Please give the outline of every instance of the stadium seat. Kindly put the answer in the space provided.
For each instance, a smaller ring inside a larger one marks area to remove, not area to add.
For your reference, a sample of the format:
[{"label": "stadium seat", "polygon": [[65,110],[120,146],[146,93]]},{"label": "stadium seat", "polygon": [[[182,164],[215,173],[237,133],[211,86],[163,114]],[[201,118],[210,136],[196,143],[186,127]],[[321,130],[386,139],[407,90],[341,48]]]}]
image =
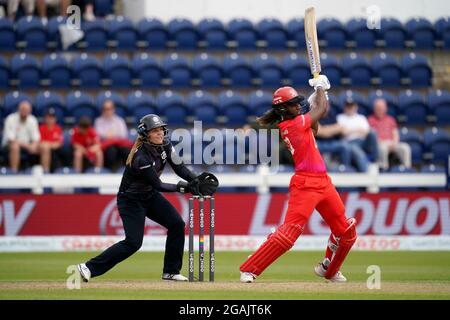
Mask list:
[{"label": "stadium seat", "polygon": [[39,87],[41,76],[41,70],[37,59],[34,57],[25,53],[21,53],[13,56],[11,60],[11,70],[14,78],[18,80],[18,88],[35,88]]},{"label": "stadium seat", "polygon": [[396,165],[389,168],[389,170],[390,173],[414,173],[418,171],[416,169],[412,167],[410,168],[406,168],[405,166],[401,165]]},{"label": "stadium seat", "polygon": [[400,141],[408,143],[411,149],[412,161],[413,164],[418,164],[422,163],[424,150],[423,139],[420,133],[416,130],[409,128],[404,127],[399,130],[400,137]]},{"label": "stadium seat", "polygon": [[9,83],[11,76],[10,68],[8,63],[1,55],[0,57],[0,87],[1,89],[5,89],[9,87]]},{"label": "stadium seat", "polygon": [[197,30],[192,22],[186,19],[177,19],[170,20],[167,27],[171,40],[175,41],[175,45],[178,50],[182,50],[187,49],[191,50],[197,48],[200,37]]},{"label": "stadium seat", "polygon": [[303,87],[308,86],[308,81],[311,77],[310,68],[309,63],[306,58],[302,56],[295,53],[291,53],[283,57],[282,64],[284,69],[284,73],[289,81],[290,85],[295,86],[301,86]]},{"label": "stadium seat", "polygon": [[450,133],[443,129],[434,127],[424,130],[424,143],[427,148],[432,154],[432,159],[433,163],[445,164],[449,161],[450,147]]},{"label": "stadium seat", "polygon": [[246,49],[252,49],[256,48],[257,37],[257,33],[253,25],[249,20],[245,19],[233,19],[228,23],[227,27],[230,37],[233,41],[233,47],[239,50]]},{"label": "stadium seat", "polygon": [[217,19],[203,19],[198,23],[197,28],[200,35],[201,42],[199,45],[200,47],[205,48],[209,50],[221,50],[226,49],[227,45],[228,37],[227,32],[222,22]]},{"label": "stadium seat", "polygon": [[437,34],[437,38],[443,42],[443,46],[446,50],[450,48],[450,18],[448,17],[444,17],[436,21],[435,26],[435,30]]},{"label": "stadium seat", "polygon": [[156,104],[161,115],[165,116],[169,125],[184,125],[186,122],[186,118],[189,114],[189,110],[184,101],[183,97],[177,93],[170,90],[166,90],[166,91],[159,93],[157,97],[157,102]]},{"label": "stadium seat", "polygon": [[437,165],[437,166],[433,164],[425,164],[427,165],[422,165],[421,168],[420,172],[425,173],[446,173],[446,170],[444,166],[441,166]]},{"label": "stadium seat", "polygon": [[261,90],[256,90],[258,91],[253,91],[248,97],[248,101],[249,111],[250,115],[260,116],[264,114],[266,111],[271,109],[272,101],[272,94]]},{"label": "stadium seat", "polygon": [[206,53],[202,53],[194,57],[192,61],[192,69],[196,76],[200,82],[199,84],[202,88],[217,87],[221,87],[222,83],[223,74],[223,70],[222,66],[216,58]]},{"label": "stadium seat", "polygon": [[112,54],[105,56],[103,62],[103,67],[105,76],[111,81],[109,85],[113,88],[126,88],[131,86],[132,75],[132,71],[130,67],[130,63],[128,57],[123,55],[119,55],[116,53],[112,53]]},{"label": "stadium seat", "polygon": [[146,53],[142,53],[135,55],[132,61],[132,67],[135,77],[139,79],[140,85],[144,87],[158,88],[161,86],[161,82],[163,78],[163,71],[157,61],[154,57]]},{"label": "stadium seat", "polygon": [[239,93],[228,90],[227,91],[220,93],[218,98],[220,111],[227,118],[226,125],[242,125],[247,123],[248,109],[247,105],[244,100],[244,99]]},{"label": "stadium seat", "polygon": [[375,100],[379,98],[385,99],[388,105],[388,112],[391,116],[396,117],[399,113],[399,108],[397,100],[393,95],[386,91],[380,90],[375,90],[370,92],[369,91],[368,100],[368,104],[371,114],[373,111],[373,105]]},{"label": "stadium seat", "polygon": [[49,19],[46,28],[47,26],[47,46],[52,49],[61,49],[62,47],[61,38],[59,30],[59,26],[66,23],[67,19],[67,18],[60,16],[56,16],[58,17],[53,17]]},{"label": "stadium seat", "polygon": [[260,85],[263,87],[278,87],[282,84],[283,76],[283,70],[280,64],[274,56],[269,55],[266,53],[261,53],[253,58],[253,63],[252,67],[260,81]]},{"label": "stadium seat", "polygon": [[352,166],[347,166],[343,164],[340,164],[338,165],[331,166],[327,169],[329,169],[329,172],[340,173],[355,173],[358,171]]},{"label": "stadium seat", "polygon": [[82,116],[86,116],[90,118],[93,124],[95,118],[100,114],[99,111],[93,101],[91,96],[80,91],[76,91],[69,93],[66,97],[66,103],[68,115],[72,116],[76,124]]},{"label": "stadium seat", "polygon": [[405,116],[406,125],[422,125],[426,124],[427,120],[427,116],[429,113],[429,109],[425,101],[423,96],[418,92],[414,92],[408,89],[408,90],[401,92],[398,97],[398,104],[400,113]]},{"label": "stadium seat", "polygon": [[170,81],[170,87],[190,87],[192,83],[193,73],[189,63],[186,58],[176,53],[172,53],[164,58],[162,62],[162,69],[164,70],[165,74]]},{"label": "stadium seat", "polygon": [[83,53],[78,57],[73,60],[72,67],[73,72],[75,77],[78,79],[80,87],[85,88],[99,87],[101,85],[101,81],[103,77],[103,71],[99,61],[98,61],[96,57]]},{"label": "stadium seat", "polygon": [[25,16],[16,21],[16,27],[17,39],[21,47],[26,50],[32,50],[45,51],[47,47],[47,37],[46,30],[40,18],[36,17],[29,16]]},{"label": "stadium seat", "polygon": [[376,33],[375,29],[369,29],[367,26],[367,19],[363,18],[354,18],[350,19],[346,25],[346,29],[348,34],[349,39],[352,41],[354,47],[358,49],[371,49],[375,47]]},{"label": "stadium seat", "polygon": [[16,35],[13,22],[10,19],[6,18],[0,18],[0,51],[14,51],[16,48]]},{"label": "stadium seat", "polygon": [[128,108],[123,99],[120,95],[114,92],[112,92],[108,90],[109,91],[103,91],[99,93],[96,97],[96,105],[100,113],[101,113],[103,104],[106,100],[112,100],[115,106],[115,110],[116,114],[123,118],[127,117],[129,113]]},{"label": "stadium seat", "polygon": [[64,118],[66,115],[66,108],[62,98],[59,94],[49,91],[44,91],[37,94],[35,101],[35,105],[36,115],[40,117],[44,116],[46,112],[49,108],[53,108],[56,113],[57,122],[60,124],[64,124]]},{"label": "stadium seat", "polygon": [[370,65],[365,57],[359,54],[352,52],[342,58],[341,64],[343,68],[344,75],[349,78],[352,87],[366,87],[371,85],[371,80],[373,73],[372,69]]},{"label": "stadium seat", "polygon": [[229,80],[232,87],[247,87],[252,85],[252,81],[254,74],[253,70],[251,66],[244,57],[236,53],[232,53],[225,56],[223,62],[224,73]]},{"label": "stadium seat", "polygon": [[42,62],[42,73],[44,77],[49,80],[48,85],[52,88],[67,88],[71,86],[72,72],[68,62],[65,57],[60,54],[52,53],[43,57]]},{"label": "stadium seat", "polygon": [[303,49],[306,48],[305,36],[304,29],[304,22],[303,18],[294,18],[290,20],[289,20],[286,26],[289,42],[293,41],[292,45],[288,45],[291,47],[294,47]]},{"label": "stadium seat", "polygon": [[211,125],[217,123],[216,118],[219,114],[219,109],[214,97],[210,94],[201,90],[198,90],[188,95],[187,100],[187,105],[190,110],[190,113],[194,116],[194,120],[198,120],[203,122],[203,124]]},{"label": "stadium seat", "polygon": [[139,90],[138,91],[130,92],[127,98],[127,105],[131,115],[134,117],[134,122],[136,123],[144,116],[148,114],[153,113],[153,114],[157,113],[157,109],[154,100],[152,96]]},{"label": "stadium seat", "polygon": [[150,49],[164,49],[167,47],[167,43],[169,39],[169,34],[166,28],[163,23],[159,20],[155,18],[144,18],[138,22],[137,28],[140,40],[143,41],[143,47]]},{"label": "stadium seat", "polygon": [[410,86],[423,86],[427,87],[431,86],[432,71],[425,56],[413,53],[410,53],[403,56],[401,60],[401,66],[404,73],[410,80]]},{"label": "stadium seat", "polygon": [[326,53],[322,53],[320,56],[320,60],[322,69],[322,73],[327,75],[328,78],[333,87],[337,87],[341,86],[341,79],[343,76],[343,71],[339,62],[335,56],[329,55]]},{"label": "stadium seat", "polygon": [[8,115],[8,114],[16,111],[17,107],[20,102],[25,100],[31,103],[32,101],[30,97],[26,94],[22,92],[18,91],[8,92],[4,97],[4,101],[3,105],[4,111],[4,116]]},{"label": "stadium seat", "polygon": [[380,79],[379,85],[383,87],[395,87],[400,86],[401,83],[402,71],[395,57],[385,53],[386,52],[381,52],[372,56],[371,64],[374,71],[374,75]]},{"label": "stadium seat", "polygon": [[434,43],[436,35],[435,34],[434,28],[430,21],[423,18],[414,18],[406,21],[405,27],[408,33],[408,36],[410,40],[414,41],[414,47],[417,49],[434,49]]},{"label": "stadium seat", "polygon": [[113,172],[110,169],[101,167],[102,168],[94,167],[88,167],[84,172],[84,173],[93,174],[110,174]]},{"label": "stadium seat", "polygon": [[358,113],[368,116],[372,113],[372,108],[368,104],[366,98],[356,91],[350,90],[346,90],[342,92],[341,92],[338,97],[337,99],[339,107],[339,112],[343,112],[343,108],[346,102],[349,101],[353,101],[357,103],[358,105]]},{"label": "stadium seat", "polygon": [[107,42],[108,36],[105,24],[105,20],[97,19],[92,21],[82,21],[81,27],[84,33],[83,41],[84,49],[89,50],[107,50]]},{"label": "stadium seat", "polygon": [[288,37],[287,32],[282,24],[278,19],[270,18],[265,18],[260,21],[256,26],[256,28],[259,34],[259,38],[264,41],[264,47],[268,49],[285,49],[287,46]]},{"label": "stadium seat", "polygon": [[428,97],[428,101],[429,107],[431,111],[435,117],[437,125],[450,125],[450,94],[448,91],[436,90],[429,93]]},{"label": "stadium seat", "polygon": [[381,18],[381,27],[378,31],[381,39],[384,43],[384,47],[388,49],[403,49],[405,46],[405,41],[407,36],[406,31],[400,21],[394,18]]},{"label": "stadium seat", "polygon": [[114,12],[114,1],[112,0],[94,0],[94,12],[96,16],[104,17],[108,15],[112,15]]},{"label": "stadium seat", "polygon": [[122,16],[114,16],[116,17],[109,18],[106,22],[106,26],[108,33],[108,37],[110,41],[111,46],[119,50],[123,49],[130,50],[135,50],[138,37],[137,31],[134,26],[130,19]]},{"label": "stadium seat", "polygon": [[322,42],[324,47],[328,49],[342,49],[346,48],[347,33],[344,27],[340,21],[334,18],[326,18],[318,21],[317,26],[318,39],[320,39],[319,43]]}]

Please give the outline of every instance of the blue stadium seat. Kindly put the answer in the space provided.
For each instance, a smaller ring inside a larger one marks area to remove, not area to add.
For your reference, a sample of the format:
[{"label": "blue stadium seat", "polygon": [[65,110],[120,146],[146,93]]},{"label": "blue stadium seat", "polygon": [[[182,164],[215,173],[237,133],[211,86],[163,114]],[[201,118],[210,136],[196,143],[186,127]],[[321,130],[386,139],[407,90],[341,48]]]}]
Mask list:
[{"label": "blue stadium seat", "polygon": [[227,27],[231,39],[235,42],[234,47],[239,50],[246,49],[252,49],[256,48],[257,34],[256,29],[255,31],[253,24],[249,20],[245,19],[233,19],[228,23]]},{"label": "blue stadium seat", "polygon": [[371,63],[374,73],[376,77],[380,78],[380,86],[385,87],[393,87],[400,86],[401,84],[402,71],[395,57],[385,53],[386,52],[380,52],[372,57]]},{"label": "blue stadium seat", "polygon": [[162,64],[162,68],[167,76],[171,81],[170,86],[175,87],[190,87],[192,82],[193,77],[193,73],[189,63],[186,58],[176,53],[173,53],[168,55],[163,59]]},{"label": "blue stadium seat", "polygon": [[84,33],[84,37],[82,41],[86,44],[85,50],[107,50],[107,42],[108,36],[106,28],[105,21],[100,19],[97,19],[92,21],[82,21],[81,27]]},{"label": "blue stadium seat", "polygon": [[428,101],[429,107],[431,111],[434,115],[436,119],[436,125],[450,125],[450,94],[448,91],[436,90],[429,93],[428,97]]},{"label": "blue stadium seat", "polygon": [[75,91],[70,93],[66,97],[66,104],[68,115],[73,116],[76,124],[80,118],[80,117],[85,116],[89,117],[93,123],[94,119],[99,115],[99,111],[96,106],[91,96],[80,91]]},{"label": "blue stadium seat", "polygon": [[417,164],[422,163],[423,157],[424,148],[423,139],[421,135],[417,130],[410,128],[403,127],[399,131],[400,137],[400,141],[408,143],[411,149],[412,160],[413,164]]},{"label": "blue stadium seat", "polygon": [[56,16],[58,17],[53,17],[48,20],[47,27],[47,44],[49,48],[54,49],[61,49],[62,47],[59,29],[60,24],[65,24],[67,20],[67,18],[60,16]]},{"label": "blue stadium seat", "polygon": [[113,172],[110,169],[106,168],[88,167],[84,172],[84,173],[95,174],[110,174]]},{"label": "blue stadium seat", "polygon": [[399,113],[399,108],[397,100],[393,95],[386,91],[380,90],[374,90],[369,93],[368,97],[368,101],[370,112],[371,114],[373,111],[373,105],[375,100],[379,98],[385,99],[388,105],[388,112],[391,116],[396,117]]},{"label": "blue stadium seat", "polygon": [[112,92],[108,90],[109,91],[103,91],[99,93],[96,97],[96,105],[100,113],[101,113],[103,104],[106,100],[112,100],[115,106],[115,110],[116,114],[123,118],[127,117],[129,113],[128,110],[128,106],[126,105],[122,96],[115,92]]},{"label": "blue stadium seat", "polygon": [[330,49],[342,49],[346,48],[347,33],[344,27],[340,21],[334,18],[326,18],[318,21],[317,26],[317,30],[319,42],[323,42],[325,48]]},{"label": "blue stadium seat", "polygon": [[219,109],[214,97],[210,94],[201,90],[198,90],[188,95],[187,100],[187,104],[190,110],[190,113],[196,118],[193,120],[198,120],[203,122],[203,124],[211,125],[217,123],[216,119],[219,114]]},{"label": "blue stadium seat", "polygon": [[0,57],[0,87],[1,89],[5,89],[9,87],[9,83],[11,76],[10,68],[8,63],[1,55]]},{"label": "blue stadium seat", "polygon": [[16,35],[13,22],[10,19],[6,18],[0,18],[0,51],[14,51],[16,48]]},{"label": "blue stadium seat", "polygon": [[351,82],[351,87],[366,87],[371,85],[371,79],[373,75],[372,69],[366,58],[362,55],[352,52],[342,58],[341,65],[342,65],[345,76],[349,78]]},{"label": "blue stadium seat", "polygon": [[339,108],[339,112],[342,112],[346,101],[353,101],[357,103],[359,107],[358,108],[358,113],[362,114],[367,116],[371,114],[372,110],[372,109],[367,102],[366,98],[356,91],[351,90],[347,90],[340,93],[337,99],[338,100]]},{"label": "blue stadium seat", "polygon": [[271,87],[271,88],[280,86],[282,84],[283,76],[283,70],[280,64],[274,56],[269,55],[265,53],[261,53],[253,58],[253,69],[261,82],[259,83],[263,87]]},{"label": "blue stadium seat", "polygon": [[135,49],[138,37],[137,31],[134,26],[132,21],[128,18],[121,16],[116,16],[111,18],[106,21],[106,26],[108,33],[108,37],[111,42],[112,46],[116,49],[124,49],[131,50]]},{"label": "blue stadium seat", "polygon": [[197,30],[192,22],[186,19],[177,19],[170,20],[167,26],[168,31],[170,36],[172,40],[174,40],[176,44],[176,48],[180,50],[187,49],[191,50],[197,48],[200,37]]},{"label": "blue stadium seat", "polygon": [[34,57],[25,53],[21,53],[13,56],[11,60],[11,70],[14,78],[18,80],[18,88],[34,88],[39,87],[41,76],[41,70],[37,59]]},{"label": "blue stadium seat", "polygon": [[166,90],[166,91],[159,93],[157,97],[157,106],[161,114],[165,116],[168,124],[173,125],[184,125],[186,122],[186,118],[189,114],[189,110],[184,101],[183,97],[177,93],[170,90]]},{"label": "blue stadium seat", "polygon": [[167,47],[167,43],[169,39],[169,34],[164,24],[159,20],[155,18],[144,18],[138,22],[137,28],[139,35],[140,40],[144,41],[144,46],[148,49],[164,49]]},{"label": "blue stadium seat", "polygon": [[403,56],[401,60],[401,66],[404,73],[410,80],[410,86],[424,86],[428,87],[431,86],[432,71],[425,56],[413,53],[410,53]]},{"label": "blue stadium seat", "polygon": [[199,85],[203,88],[214,87],[221,87],[222,83],[223,74],[223,70],[222,66],[216,58],[206,53],[202,53],[194,57],[192,61],[192,69],[196,76],[200,81]]},{"label": "blue stadium seat", "polygon": [[217,19],[213,19],[207,18],[208,19],[203,19],[198,23],[197,27],[202,43],[201,47],[209,49],[216,49],[221,50],[227,47],[228,36],[224,26],[222,22]]},{"label": "blue stadium seat", "polygon": [[220,93],[218,98],[219,106],[221,112],[227,119],[227,125],[242,125],[247,123],[248,109],[247,105],[244,100],[244,99],[239,93],[228,90],[227,91]]},{"label": "blue stadium seat", "polygon": [[20,102],[25,100],[31,103],[32,101],[30,97],[26,94],[22,92],[18,91],[8,92],[4,97],[4,101],[3,105],[4,111],[4,116],[8,115],[8,114],[16,111],[17,107]]},{"label": "blue stadium seat", "polygon": [[326,53],[322,53],[321,56],[320,60],[322,69],[322,73],[327,75],[328,78],[333,87],[337,87],[341,86],[341,79],[343,76],[343,71],[341,67],[341,65],[336,57],[328,54]]},{"label": "blue stadium seat", "polygon": [[326,124],[330,124],[330,119],[331,120],[333,120],[331,123],[335,123],[336,121],[336,117],[338,113],[342,113],[342,106],[340,106],[339,101],[337,97],[331,93],[328,93],[329,101],[330,108],[328,113],[325,117],[321,119],[321,123]]},{"label": "blue stadium seat", "polygon": [[342,173],[355,173],[358,171],[352,166],[347,166],[343,164],[338,164],[340,165],[330,166],[329,171],[329,172]]},{"label": "blue stadium seat", "polygon": [[308,60],[304,57],[295,53],[292,53],[287,55],[283,58],[282,63],[284,69],[284,73],[292,86],[304,86],[302,87],[308,86],[308,81],[311,77],[310,68]]},{"label": "blue stadium seat", "polygon": [[394,18],[381,18],[381,28],[377,31],[379,31],[380,38],[384,41],[384,47],[388,49],[403,49],[405,46],[405,41],[407,37],[406,31],[400,21]]},{"label": "blue stadium seat", "polygon": [[72,64],[72,68],[74,75],[79,81],[80,87],[85,88],[99,87],[101,85],[101,81],[103,77],[103,71],[99,61],[95,56],[87,55],[85,52],[78,57],[73,60]]},{"label": "blue stadium seat", "polygon": [[71,86],[72,71],[67,60],[60,54],[52,53],[45,56],[42,60],[42,73],[44,77],[49,80],[49,86],[52,88],[66,88]]},{"label": "blue stadium seat", "polygon": [[349,39],[354,42],[354,46],[358,49],[371,49],[375,47],[376,36],[377,36],[375,29],[369,29],[367,26],[367,19],[363,18],[354,18],[347,21],[346,27]]},{"label": "blue stadium seat", "polygon": [[288,35],[282,23],[278,19],[270,18],[265,18],[260,21],[256,26],[256,28],[259,34],[259,38],[265,42],[264,46],[268,49],[284,49],[287,47]]},{"label": "blue stadium seat", "polygon": [[223,62],[224,73],[229,80],[232,87],[247,87],[252,85],[252,81],[254,74],[254,72],[251,66],[244,57],[236,53],[232,53],[225,56]]},{"label": "blue stadium seat", "polygon": [[66,115],[66,108],[62,98],[59,94],[49,91],[44,91],[37,94],[35,101],[35,105],[36,115],[41,117],[45,115],[46,111],[50,108],[54,109],[56,113],[57,122],[60,124],[64,124],[64,118]]},{"label": "blue stadium seat", "polygon": [[17,40],[23,43],[23,48],[27,50],[34,50],[45,51],[47,47],[47,37],[46,30],[40,18],[36,17],[27,16],[19,19],[16,24]]},{"label": "blue stadium seat", "polygon": [[132,61],[132,67],[135,77],[140,80],[140,85],[144,87],[150,87],[159,88],[161,85],[161,81],[163,78],[163,71],[160,66],[157,60],[152,56],[146,53],[142,53],[135,55]]},{"label": "blue stadium seat", "polygon": [[248,97],[248,101],[249,111],[250,115],[260,116],[264,114],[266,111],[271,109],[272,101],[272,94],[261,90],[256,90],[258,91],[253,91]]},{"label": "blue stadium seat", "polygon": [[435,30],[437,34],[437,38],[442,41],[443,41],[443,47],[449,50],[450,46],[450,18],[448,17],[444,17],[436,21],[435,26]]},{"label": "blue stadium seat", "polygon": [[154,100],[152,96],[139,90],[138,91],[130,92],[127,98],[127,105],[130,112],[133,117],[134,115],[134,122],[136,122],[144,116],[148,114],[153,113],[153,114],[157,113],[157,109]]},{"label": "blue stadium seat", "polygon": [[424,164],[426,165],[422,165],[421,168],[420,172],[425,173],[446,173],[446,170],[444,166],[441,166],[437,165],[437,166],[433,164]]},{"label": "blue stadium seat", "polygon": [[132,71],[130,67],[130,63],[128,57],[123,55],[119,55],[116,53],[112,53],[112,54],[105,56],[103,62],[103,67],[105,76],[111,80],[110,86],[113,88],[126,88],[131,86],[132,75]]},{"label": "blue stadium seat", "polygon": [[408,33],[409,39],[414,40],[414,47],[417,49],[433,49],[434,45],[435,37],[436,37],[434,28],[430,21],[423,18],[414,18],[406,21],[405,27]]},{"label": "blue stadium seat", "polygon": [[398,101],[399,109],[400,113],[405,116],[405,121],[407,125],[422,125],[426,124],[427,120],[427,116],[429,113],[429,109],[425,101],[423,96],[418,92],[414,92],[408,89],[400,93],[398,97]]},{"label": "blue stadium seat", "polygon": [[412,167],[410,168],[406,168],[405,166],[401,165],[396,165],[389,168],[389,170],[390,173],[414,173],[418,171],[416,169]]},{"label": "blue stadium seat", "polygon": [[305,36],[304,29],[304,22],[303,18],[292,18],[294,19],[289,20],[286,26],[287,31],[288,33],[289,41],[293,41],[293,43],[292,47],[301,48],[306,48]]},{"label": "blue stadium seat", "polygon": [[104,17],[105,16],[110,15],[114,13],[114,1],[112,0],[94,0],[94,12],[96,16]]},{"label": "blue stadium seat", "polygon": [[446,164],[449,160],[450,148],[450,133],[445,130],[446,129],[433,127],[425,130],[424,133],[424,144],[433,155],[432,159],[434,163],[442,164]]}]

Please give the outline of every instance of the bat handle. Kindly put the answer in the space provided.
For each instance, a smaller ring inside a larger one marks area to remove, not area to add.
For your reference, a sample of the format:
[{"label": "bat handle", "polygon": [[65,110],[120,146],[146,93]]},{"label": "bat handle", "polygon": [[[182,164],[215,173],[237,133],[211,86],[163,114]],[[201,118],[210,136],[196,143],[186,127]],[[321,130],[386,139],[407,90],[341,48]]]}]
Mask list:
[{"label": "bat handle", "polygon": [[319,75],[319,73],[317,72],[313,74],[313,78],[317,78]]}]

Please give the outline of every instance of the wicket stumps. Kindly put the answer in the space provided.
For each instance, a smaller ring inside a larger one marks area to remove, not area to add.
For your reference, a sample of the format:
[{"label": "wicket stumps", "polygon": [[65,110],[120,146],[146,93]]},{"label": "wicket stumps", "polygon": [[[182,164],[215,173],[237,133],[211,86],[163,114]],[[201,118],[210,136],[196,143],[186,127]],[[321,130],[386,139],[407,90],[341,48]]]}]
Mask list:
[{"label": "wicket stumps", "polygon": [[204,279],[205,266],[204,262],[205,256],[205,250],[204,246],[205,242],[205,202],[209,199],[209,216],[210,220],[209,229],[209,256],[210,260],[209,281],[214,282],[215,264],[214,239],[215,223],[215,200],[213,196],[193,196],[189,198],[189,277],[189,281],[194,282],[194,241],[195,207],[195,200],[198,200],[199,232],[199,271],[198,280],[202,282]]}]

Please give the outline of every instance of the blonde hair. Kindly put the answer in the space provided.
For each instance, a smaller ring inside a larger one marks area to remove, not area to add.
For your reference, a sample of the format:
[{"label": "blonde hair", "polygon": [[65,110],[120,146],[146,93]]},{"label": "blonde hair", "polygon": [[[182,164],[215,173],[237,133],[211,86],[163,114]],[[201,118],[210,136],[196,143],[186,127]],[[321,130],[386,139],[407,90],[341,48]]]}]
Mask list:
[{"label": "blonde hair", "polygon": [[133,146],[132,149],[131,149],[126,161],[126,165],[131,165],[135,152],[136,154],[137,149],[141,147],[143,143],[143,139],[140,135],[135,141]]}]

